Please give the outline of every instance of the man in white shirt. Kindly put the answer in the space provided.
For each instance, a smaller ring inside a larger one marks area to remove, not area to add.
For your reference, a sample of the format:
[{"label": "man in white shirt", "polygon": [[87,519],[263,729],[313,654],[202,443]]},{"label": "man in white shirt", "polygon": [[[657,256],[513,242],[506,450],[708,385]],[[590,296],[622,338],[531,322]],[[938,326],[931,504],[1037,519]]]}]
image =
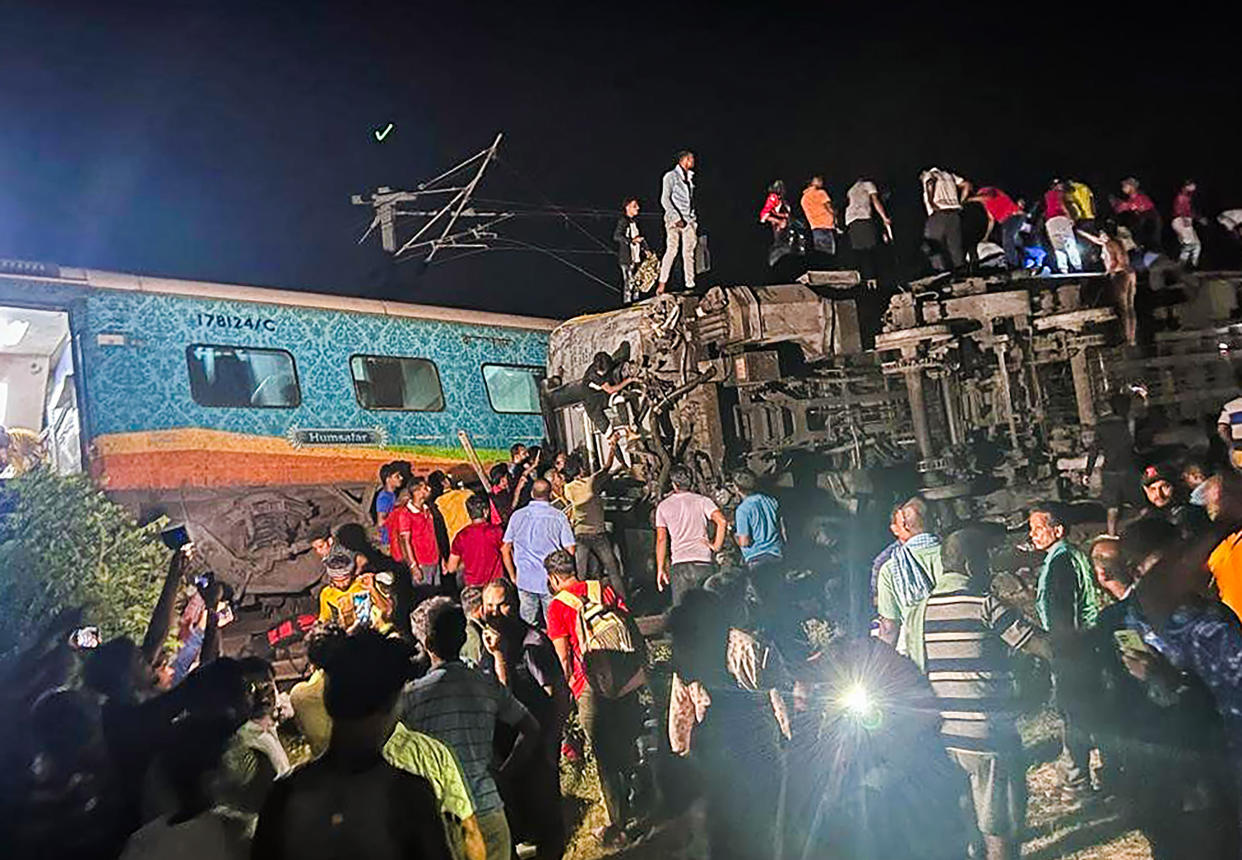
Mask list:
[{"label": "man in white shirt", "polygon": [[924,237],[928,246],[928,257],[934,269],[939,272],[952,271],[961,268],[965,260],[962,238],[961,213],[962,201],[969,196],[971,186],[969,182],[950,172],[934,167],[923,172],[920,178],[922,186],[923,200],[928,217],[925,226]]},{"label": "man in white shirt", "polygon": [[[876,251],[881,241],[890,241],[892,237],[891,221],[880,199],[876,185],[871,180],[860,178],[847,190],[847,203],[844,219],[851,247],[859,259],[860,274],[870,287],[875,287],[878,276]],[[883,224],[883,231],[876,230],[875,215]]]},{"label": "man in white shirt", "polygon": [[[658,505],[656,512],[656,542],[657,586],[661,591],[671,584],[674,605],[678,605],[686,592],[701,585],[714,571],[714,557],[721,547],[727,532],[727,521],[715,502],[707,497],[691,491],[693,476],[686,466],[675,466],[669,474],[674,491]],[[714,533],[709,537],[709,522],[714,524]],[[669,562],[671,557],[671,577]]]}]

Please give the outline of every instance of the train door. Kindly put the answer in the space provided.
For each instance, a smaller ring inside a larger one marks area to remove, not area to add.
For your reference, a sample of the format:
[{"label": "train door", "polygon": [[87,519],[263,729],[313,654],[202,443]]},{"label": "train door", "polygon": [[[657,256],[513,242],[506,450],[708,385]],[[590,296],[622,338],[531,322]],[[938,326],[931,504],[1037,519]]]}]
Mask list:
[{"label": "train door", "polygon": [[6,429],[9,439],[7,462],[3,466],[6,475],[21,471],[42,460],[59,473],[66,474],[82,471],[80,412],[77,393],[75,360],[67,312],[0,305],[0,424]]}]

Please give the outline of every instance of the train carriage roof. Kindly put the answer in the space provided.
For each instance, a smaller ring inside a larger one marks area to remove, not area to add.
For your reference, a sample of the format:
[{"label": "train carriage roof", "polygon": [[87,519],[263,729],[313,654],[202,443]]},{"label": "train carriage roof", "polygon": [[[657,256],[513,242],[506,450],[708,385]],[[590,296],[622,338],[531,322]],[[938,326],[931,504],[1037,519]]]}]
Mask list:
[{"label": "train carriage roof", "polygon": [[182,296],[412,318],[488,326],[550,331],[559,324],[559,320],[400,302],[270,288],[176,279],[9,260],[0,260],[0,275],[18,279],[70,285],[91,289],[102,289]]}]

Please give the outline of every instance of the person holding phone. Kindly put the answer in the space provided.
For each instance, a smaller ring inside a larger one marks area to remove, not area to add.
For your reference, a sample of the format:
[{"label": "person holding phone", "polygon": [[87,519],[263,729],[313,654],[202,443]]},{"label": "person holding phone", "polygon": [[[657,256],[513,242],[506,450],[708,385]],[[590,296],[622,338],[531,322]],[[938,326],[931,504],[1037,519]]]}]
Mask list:
[{"label": "person holding phone", "polygon": [[357,561],[353,553],[343,548],[336,548],[325,561],[324,568],[329,583],[320,591],[318,620],[322,623],[334,623],[347,630],[357,627],[384,627],[383,616],[391,613],[391,603],[383,598],[375,587],[372,574],[357,576]]},{"label": "person holding phone", "polygon": [[1089,554],[1098,584],[1118,601],[1100,612],[1096,627],[1087,633],[1084,659],[1097,669],[1096,682],[1090,690],[1090,729],[1101,745],[1101,782],[1109,792],[1127,801],[1156,858],[1185,857],[1185,846],[1193,844],[1196,857],[1237,856],[1228,845],[1232,829],[1220,765],[1221,725],[1208,690],[1197,679],[1178,670],[1148,639],[1143,613],[1134,590],[1148,569],[1180,545],[1175,528],[1161,520],[1138,521],[1118,537],[1097,538]]}]

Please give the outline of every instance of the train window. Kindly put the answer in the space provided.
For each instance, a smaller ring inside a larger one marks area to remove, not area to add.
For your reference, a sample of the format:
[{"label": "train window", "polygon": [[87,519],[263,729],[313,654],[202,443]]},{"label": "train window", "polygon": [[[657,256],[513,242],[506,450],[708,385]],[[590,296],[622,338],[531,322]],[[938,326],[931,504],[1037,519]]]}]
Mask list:
[{"label": "train window", "polygon": [[443,411],[445,404],[437,366],[429,359],[363,355],[351,356],[350,366],[357,400],[362,408],[376,410]]},{"label": "train window", "polygon": [[537,414],[541,412],[539,393],[539,386],[546,373],[543,367],[490,364],[484,364],[482,369],[486,390],[493,411],[500,413],[514,413]]},{"label": "train window", "polygon": [[186,350],[192,399],[201,406],[212,407],[294,408],[300,405],[301,399],[294,357],[285,350],[216,345],[192,344]]}]

